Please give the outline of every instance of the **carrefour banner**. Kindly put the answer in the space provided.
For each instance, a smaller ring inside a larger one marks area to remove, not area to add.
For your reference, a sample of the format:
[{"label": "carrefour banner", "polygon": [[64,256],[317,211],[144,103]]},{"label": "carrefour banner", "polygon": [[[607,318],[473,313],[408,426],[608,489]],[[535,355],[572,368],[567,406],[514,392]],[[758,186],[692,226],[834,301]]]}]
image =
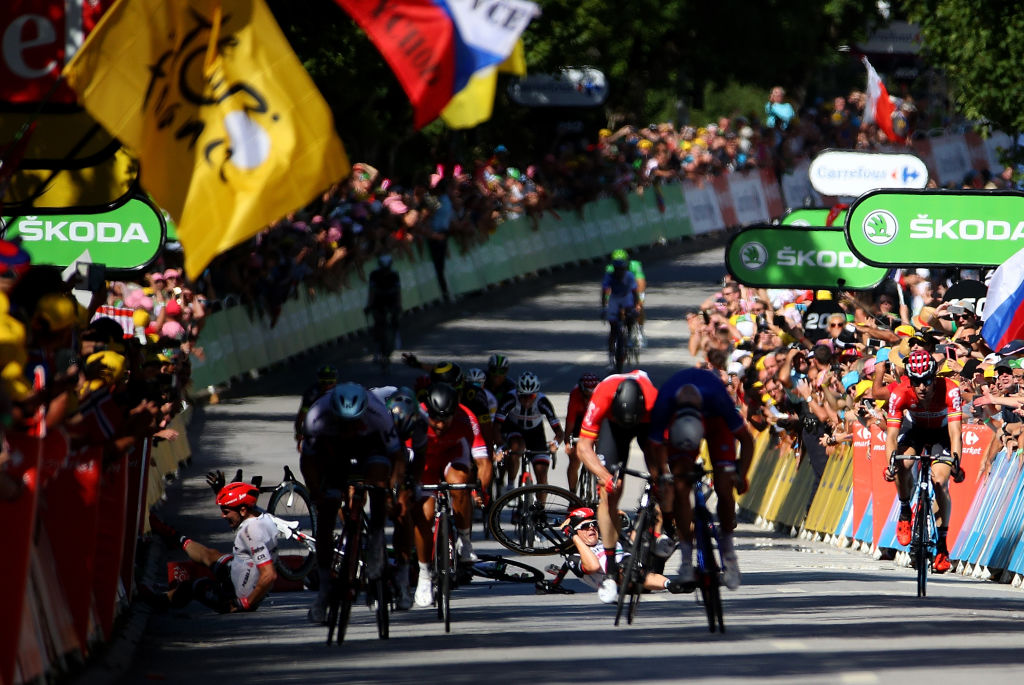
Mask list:
[{"label": "carrefour banner", "polygon": [[[813,227],[824,227],[829,226],[828,219],[831,210],[828,208],[800,208],[792,210],[782,217],[780,223],[784,225]],[[844,209],[838,211],[837,215],[831,225],[841,226],[845,224],[846,210]]]},{"label": "carrefour banner", "polygon": [[748,286],[775,288],[840,288],[854,290],[874,288],[886,275],[887,270],[865,264],[851,252],[841,228],[814,228],[771,226],[764,225],[751,227],[736,234],[731,240],[726,251],[726,267],[736,280]]},{"label": "carrefour banner", "polygon": [[924,189],[928,180],[928,172],[924,162],[914,155],[903,153],[874,153],[843,150],[825,150],[810,163],[809,174],[810,182],[815,190],[824,195],[856,197],[875,189]]},{"label": "carrefour banner", "polygon": [[1024,194],[1010,191],[902,191],[888,190],[868,193],[856,200],[849,210],[846,226],[847,239],[855,254],[867,263],[879,266],[966,266],[987,267],[1000,265],[1024,246]]},{"label": "carrefour banner", "polygon": [[132,197],[102,212],[84,212],[74,210],[39,210],[33,215],[0,218],[0,232],[7,241],[19,237],[25,250],[29,252],[33,264],[67,266],[78,260],[85,251],[89,251],[90,261],[106,265],[107,269],[124,270],[136,270],[145,267],[158,255],[165,241],[166,227],[162,213],[145,197]]}]

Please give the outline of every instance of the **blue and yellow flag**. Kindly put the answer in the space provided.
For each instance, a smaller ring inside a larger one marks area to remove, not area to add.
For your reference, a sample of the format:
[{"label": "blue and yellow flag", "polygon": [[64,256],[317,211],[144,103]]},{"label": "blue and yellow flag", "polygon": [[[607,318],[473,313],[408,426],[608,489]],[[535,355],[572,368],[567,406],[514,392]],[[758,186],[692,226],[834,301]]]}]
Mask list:
[{"label": "blue and yellow flag", "polygon": [[87,112],[140,157],[141,184],[177,222],[188,276],[196,277],[217,254],[258,233],[268,224],[311,201],[319,192],[348,175],[350,166],[327,105],[295,55],[263,0],[119,0],[107,13],[63,72]]}]

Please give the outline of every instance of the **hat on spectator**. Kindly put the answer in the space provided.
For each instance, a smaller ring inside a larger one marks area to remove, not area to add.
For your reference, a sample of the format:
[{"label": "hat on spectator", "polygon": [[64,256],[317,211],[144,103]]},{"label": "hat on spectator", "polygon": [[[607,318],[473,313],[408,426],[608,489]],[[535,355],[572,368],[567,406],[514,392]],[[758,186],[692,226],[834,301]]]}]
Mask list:
[{"label": "hat on spectator", "polygon": [[101,380],[106,383],[113,384],[121,380],[125,374],[126,358],[122,355],[110,350],[104,350],[91,354],[86,360],[85,374],[87,378]]},{"label": "hat on spectator", "polygon": [[0,240],[0,274],[0,278],[13,277],[15,281],[19,280],[28,270],[30,266],[30,258],[29,253],[15,243],[5,240]]},{"label": "hat on spectator", "polygon": [[981,363],[981,361],[975,358],[970,358],[963,365],[960,375],[964,377],[970,377],[974,375]]},{"label": "hat on spectator", "polygon": [[735,322],[735,326],[745,340],[746,339],[753,337],[756,332],[756,323],[748,319]]},{"label": "hat on spectator", "polygon": [[870,390],[873,384],[872,381],[866,379],[860,381],[855,385],[854,396],[854,400],[860,400],[868,390]]},{"label": "hat on spectator", "polygon": [[151,282],[162,281],[166,281],[165,277],[163,273],[158,271],[151,274],[150,273],[148,277]]},{"label": "hat on spectator", "polygon": [[882,347],[877,351],[875,359],[876,359],[876,362],[883,362],[888,361],[890,356],[891,348],[887,347]]},{"label": "hat on spectator", "polygon": [[647,139],[643,139],[637,143],[637,147],[642,151],[647,151],[651,149],[653,145],[652,141]]},{"label": "hat on spectator", "polygon": [[926,329],[931,328],[931,324],[929,322],[935,317],[935,308],[926,306],[922,308],[920,312],[912,318],[912,323],[919,329]]},{"label": "hat on spectator", "polygon": [[859,374],[855,371],[850,371],[845,374],[842,378],[842,383],[845,391],[847,391],[852,387],[856,385],[860,380]]},{"label": "hat on spectator", "polygon": [[994,368],[987,366],[984,370],[984,374],[983,374],[985,378],[996,378],[996,373]]},{"label": "hat on spectator", "polygon": [[163,275],[165,279],[169,279],[173,278],[177,279],[181,277],[181,270],[172,268],[165,270]]},{"label": "hat on spectator", "polygon": [[70,297],[57,293],[49,293],[42,296],[37,303],[34,318],[44,320],[52,331],[61,330],[71,327],[76,323],[78,317],[76,304]]},{"label": "hat on spectator", "polygon": [[864,375],[870,375],[874,372],[877,361],[876,362],[876,357],[869,357],[864,361],[863,369]]},{"label": "hat on spectator", "polygon": [[952,367],[949,364],[948,360],[945,360],[940,366],[936,372],[936,375],[943,376],[951,376],[956,373]]},{"label": "hat on spectator", "polygon": [[997,352],[1000,356],[1004,357],[1016,355],[1024,353],[1024,340],[1016,339],[1009,342],[998,350]]},{"label": "hat on spectator", "polygon": [[1012,373],[1013,367],[1012,368],[1007,360],[1001,360],[994,365],[994,370],[997,376],[998,375],[1003,372]]},{"label": "hat on spectator", "polygon": [[738,348],[733,350],[730,354],[730,361],[737,362],[749,356],[752,356],[752,352],[749,350],[741,348]]},{"label": "hat on spectator", "polygon": [[907,324],[903,324],[896,327],[894,332],[901,337],[908,338],[915,335],[916,331],[914,327]]},{"label": "hat on spectator", "polygon": [[983,358],[983,363],[990,365],[995,365],[1001,360],[1001,356],[995,353],[991,353]]},{"label": "hat on spectator", "polygon": [[172,338],[179,339],[184,337],[185,331],[184,327],[176,321],[166,321],[161,328],[161,335]]},{"label": "hat on spectator", "polygon": [[165,309],[167,316],[175,317],[181,315],[182,311],[182,307],[177,300],[171,299],[165,304]]},{"label": "hat on spectator", "polygon": [[745,372],[746,368],[742,363],[737,361],[733,361],[728,364],[727,371],[728,375],[735,375],[742,376]]}]

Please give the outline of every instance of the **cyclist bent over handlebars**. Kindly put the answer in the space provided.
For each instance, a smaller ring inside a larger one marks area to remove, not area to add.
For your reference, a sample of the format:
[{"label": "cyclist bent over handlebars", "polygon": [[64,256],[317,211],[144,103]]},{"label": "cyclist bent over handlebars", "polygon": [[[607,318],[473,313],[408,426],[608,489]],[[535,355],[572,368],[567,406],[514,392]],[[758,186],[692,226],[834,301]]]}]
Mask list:
[{"label": "cyclist bent over handlebars", "polygon": [[[348,498],[348,482],[353,477],[360,477],[384,489],[403,480],[405,460],[392,416],[383,403],[359,384],[347,382],[340,384],[313,404],[305,419],[300,468],[317,510],[316,556],[321,580],[318,595],[309,611],[309,621],[320,623],[324,622],[335,528],[342,497]],[[369,578],[373,578],[382,571],[386,496],[384,490],[370,490],[370,550],[367,561]]]},{"label": "cyclist bent over handlebars", "polygon": [[609,364],[610,368],[615,368],[615,334],[620,308],[626,310],[627,322],[632,317],[633,321],[640,314],[640,302],[636,278],[628,269],[628,261],[624,259],[617,259],[612,262],[613,270],[609,273],[605,273],[602,280],[601,299],[602,312],[600,317],[610,323],[608,342]]},{"label": "cyclist bent over handlebars", "polygon": [[[893,459],[884,477],[889,481],[896,480],[901,509],[897,526],[897,540],[902,545],[909,545],[912,539],[912,512],[910,504],[915,485],[912,470],[913,460],[898,459],[898,455],[919,455],[928,445],[942,445],[943,453],[932,458],[931,475],[937,509],[936,524],[938,540],[933,572],[943,573],[951,567],[946,539],[951,508],[948,484],[951,473],[957,483],[964,479],[959,463],[962,446],[962,400],[958,384],[946,377],[936,377],[936,361],[925,349],[914,349],[905,362],[906,375],[897,383],[891,385],[887,416],[886,449]],[[904,411],[910,420],[909,426],[903,426]]]}]

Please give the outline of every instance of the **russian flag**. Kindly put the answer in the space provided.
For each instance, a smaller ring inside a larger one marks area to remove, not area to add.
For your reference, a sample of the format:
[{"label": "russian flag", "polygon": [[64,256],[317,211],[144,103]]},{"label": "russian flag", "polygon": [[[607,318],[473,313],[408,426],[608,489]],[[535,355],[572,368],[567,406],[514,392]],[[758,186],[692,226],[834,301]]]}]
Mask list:
[{"label": "russian flag", "polygon": [[998,350],[1011,341],[1017,339],[1024,339],[1024,249],[1022,249],[997,268],[990,281],[983,316],[984,324],[982,330],[983,339],[991,350]]},{"label": "russian flag", "polygon": [[519,38],[530,22],[540,11],[535,3],[524,0],[335,0],[364,30],[393,70],[413,106],[415,126],[418,130],[437,117],[452,98],[466,87],[475,74],[499,65],[511,55]]}]

